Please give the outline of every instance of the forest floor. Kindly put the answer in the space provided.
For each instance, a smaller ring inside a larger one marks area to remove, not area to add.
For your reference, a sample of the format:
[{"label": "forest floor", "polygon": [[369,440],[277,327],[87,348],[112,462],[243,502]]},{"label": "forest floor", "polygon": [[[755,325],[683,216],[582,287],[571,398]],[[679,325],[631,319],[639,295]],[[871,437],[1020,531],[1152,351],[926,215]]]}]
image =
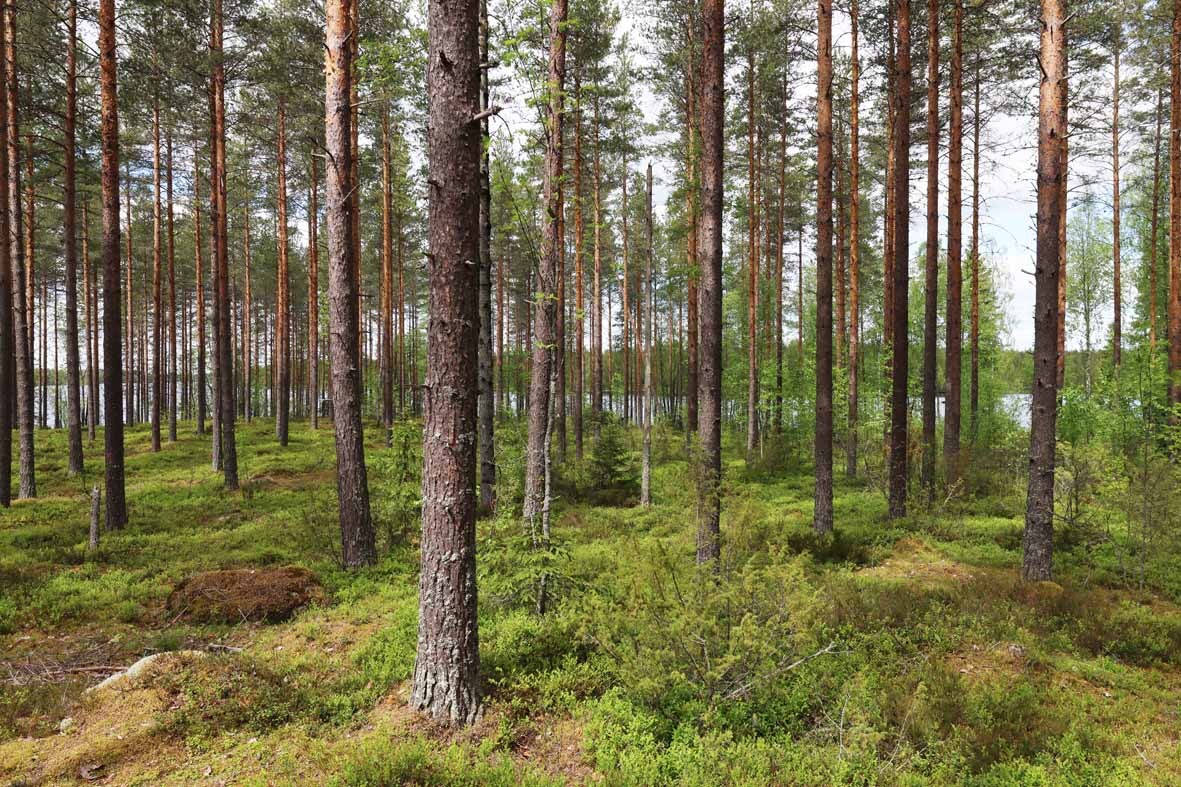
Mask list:
[{"label": "forest floor", "polygon": [[[750,469],[734,450],[727,453],[722,570],[713,576],[693,567],[694,505],[682,438],[662,430],[657,437],[653,508],[634,507],[629,483],[637,435],[619,430],[623,454],[598,457],[601,472],[623,463],[619,494],[588,493],[596,463],[581,464],[560,482],[554,549],[542,557],[531,551],[509,506],[480,522],[480,643],[487,706],[480,724],[458,733],[432,726],[405,708],[416,637],[418,431],[401,425],[389,450],[368,430],[369,474],[382,559],[374,568],[350,573],[338,568],[332,431],[294,423],[289,447],[277,446],[270,421],[257,420],[239,430],[242,491],[227,495],[208,463],[208,442],[182,423],[181,440],[152,455],[144,427],[128,431],[129,526],[86,553],[90,486],[101,481],[101,440],[87,444],[87,478],[67,479],[61,432],[38,431],[39,497],[0,513],[0,782],[18,784],[568,784],[1181,784],[1181,609],[1168,589],[1132,590],[1104,550],[1066,543],[1058,553],[1058,582],[1027,586],[1017,580],[1024,500],[1017,479],[996,481],[971,499],[941,501],[928,512],[890,523],[881,491],[872,483],[838,482],[835,537],[819,541],[810,534],[812,475],[790,459]],[[167,600],[183,579],[213,569],[309,568],[325,586],[321,599],[283,622],[202,622]],[[512,423],[502,430],[502,500],[519,491],[521,433]],[[134,677],[88,692],[98,681],[153,653],[170,653]],[[540,619],[531,610],[540,571],[552,576],[553,610]]]}]

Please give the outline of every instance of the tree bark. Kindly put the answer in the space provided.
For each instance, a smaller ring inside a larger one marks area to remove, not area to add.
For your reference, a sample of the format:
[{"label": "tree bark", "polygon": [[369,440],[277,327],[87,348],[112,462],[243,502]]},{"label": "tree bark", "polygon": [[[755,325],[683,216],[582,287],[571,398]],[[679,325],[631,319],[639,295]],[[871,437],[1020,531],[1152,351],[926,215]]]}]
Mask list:
[{"label": "tree bark", "polygon": [[582,177],[583,164],[582,157],[582,133],[581,86],[577,68],[574,77],[574,93],[575,110],[573,176],[575,223],[574,232],[575,276],[575,363],[573,405],[575,453],[578,462],[584,458],[584,425],[583,421],[585,364],[584,247],[584,223]]},{"label": "tree bark", "polygon": [[1169,349],[1168,354],[1169,385],[1168,398],[1171,407],[1181,403],[1181,3],[1174,2],[1171,32],[1170,146],[1169,151],[1169,185],[1170,189],[1169,210],[1169,297],[1167,309]]},{"label": "tree bark", "polygon": [[33,363],[32,258],[26,258],[25,232],[33,229],[24,225],[20,201],[21,183],[19,132],[19,93],[16,58],[16,3],[9,2],[4,4],[5,98],[7,113],[7,151],[9,175],[9,191],[4,197],[9,200],[10,237],[12,246],[10,253],[13,279],[15,362],[16,396],[16,420],[19,432],[19,498],[36,497],[34,447],[34,374]]},{"label": "tree bark", "polygon": [[[562,95],[565,71],[567,2],[559,0],[551,5],[549,24],[550,45],[547,72],[547,91],[545,113],[546,144],[544,165],[542,202],[544,214],[536,282],[530,291],[536,302],[533,311],[532,369],[530,378],[523,514],[535,547],[545,547],[548,540],[548,467],[550,446],[552,382],[556,333],[557,255],[562,239],[558,232],[558,187],[562,173]],[[539,596],[538,609],[544,611],[544,599]]]},{"label": "tree bark", "polygon": [[193,193],[194,253],[194,262],[196,297],[196,323],[197,333],[196,362],[196,434],[202,437],[205,433],[206,390],[206,332],[205,287],[203,264],[200,201],[200,190],[199,151],[194,144],[193,158],[194,164]]},{"label": "tree bark", "polygon": [[319,426],[320,393],[319,309],[319,253],[318,230],[318,193],[319,189],[316,156],[310,158],[310,177],[308,205],[308,345],[308,382],[310,397],[310,409],[311,429],[316,430]]},{"label": "tree bark", "polygon": [[220,387],[220,438],[221,463],[226,489],[235,490],[239,487],[235,435],[235,417],[232,348],[232,326],[230,298],[227,223],[225,125],[225,104],[224,100],[225,72],[222,47],[223,33],[222,0],[213,0],[211,24],[211,51],[213,58],[212,86],[213,90],[213,188],[217,207],[214,217],[216,228],[215,256],[217,317],[218,322],[217,341],[218,383]]},{"label": "tree bark", "polygon": [[255,329],[255,321],[253,313],[252,270],[252,248],[250,228],[250,217],[251,207],[248,199],[243,205],[243,290],[240,315],[241,319],[241,414],[248,424],[254,416],[254,368],[258,354],[255,350],[258,338]]},{"label": "tree bark", "polygon": [[85,332],[87,371],[87,382],[86,391],[88,440],[93,442],[96,437],[96,429],[98,421],[97,386],[97,336],[96,303],[97,293],[93,283],[89,255],[88,202],[85,198],[82,203],[81,242],[82,270],[85,319]]},{"label": "tree bark", "polygon": [[424,426],[422,546],[417,654],[414,673],[412,706],[445,723],[471,725],[480,715],[479,663],[475,556],[478,296],[478,266],[471,264],[479,255],[479,205],[480,125],[472,119],[479,112],[479,0],[430,0],[428,14],[429,57],[428,74],[429,98],[428,149],[430,194],[429,235],[430,320]]},{"label": "tree bark", "polygon": [[131,180],[129,160],[124,159],[124,182],[126,218],[126,260],[125,283],[126,290],[124,351],[125,375],[125,417],[128,425],[134,425],[137,419],[136,400],[135,396],[136,386],[135,348],[136,333],[134,318],[133,243],[134,233],[131,206]]},{"label": "tree bark", "polygon": [[[1063,67],[1062,88],[1058,93],[1063,125],[1061,140],[1062,156],[1059,186],[1061,193],[1058,203],[1059,216],[1058,229],[1058,246],[1059,264],[1057,286],[1056,373],[1056,390],[1061,391],[1065,384],[1065,350],[1067,294],[1067,231],[1069,148],[1069,93],[1067,67],[1065,61]],[[1067,32],[1063,21],[1061,33],[1065,39]],[[1064,41],[1063,53],[1066,45]]]},{"label": "tree bark", "polygon": [[911,70],[910,0],[896,0],[897,40],[894,109],[893,237],[893,275],[891,389],[889,457],[889,512],[892,519],[906,515],[908,434],[907,380],[908,376],[909,271],[908,266],[909,231],[909,157],[910,135]]},{"label": "tree bark", "polygon": [[976,55],[974,84],[973,137],[973,178],[971,232],[971,308],[970,321],[970,424],[971,442],[975,444],[978,428],[979,393],[980,321],[979,295],[980,251],[979,247],[980,187],[980,134],[982,122],[980,111],[980,54]]},{"label": "tree bark", "polygon": [[963,64],[963,0],[954,0],[954,11],[950,92],[950,113],[948,175],[947,303],[946,312],[946,390],[944,425],[944,444],[945,476],[949,489],[959,480],[962,378],[962,208]]},{"label": "tree bark", "polygon": [[833,527],[833,482],[832,459],[833,423],[833,343],[832,288],[833,241],[832,186],[833,181],[832,30],[832,0],[818,0],[817,164],[817,207],[816,288],[817,296],[816,331],[816,381],[815,478],[813,530],[819,534],[831,533]]},{"label": "tree bark", "polygon": [[164,369],[162,355],[162,280],[163,256],[162,197],[160,119],[158,96],[154,102],[152,114],[153,230],[152,305],[152,373],[150,423],[151,433],[151,450],[158,453],[161,448],[161,424]]},{"label": "tree bark", "polygon": [[[64,338],[66,349],[67,374],[68,474],[72,477],[83,472],[83,461],[81,427],[80,365],[78,342],[78,310],[77,285],[78,271],[76,208],[76,97],[77,66],[76,62],[77,16],[76,0],[70,0],[67,12],[67,43],[65,84],[66,92],[66,108],[64,121],[63,222],[63,247],[65,267],[65,306],[66,328]],[[11,313],[0,308],[0,314]],[[5,360],[10,356],[0,354]]]},{"label": "tree bark", "polygon": [[[19,300],[21,296],[19,289],[14,289],[10,219],[10,199],[7,191],[0,195],[0,375],[4,376],[0,389],[0,505],[6,508],[11,506],[12,430],[14,415],[14,393],[19,392],[23,381],[22,359],[14,356],[17,340],[16,331],[24,331],[23,324],[14,324],[14,299]],[[7,96],[0,97],[0,183],[9,184],[8,134],[9,130]],[[5,1],[0,23],[5,44],[8,37],[8,15],[11,3]],[[19,280],[14,284],[19,288]]]},{"label": "tree bark", "polygon": [[1158,308],[1158,252],[1160,185],[1160,161],[1162,134],[1163,100],[1163,89],[1158,89],[1157,97],[1154,142],[1154,159],[1151,204],[1149,272],[1149,324],[1148,328],[1150,352],[1155,357],[1156,347]]},{"label": "tree bark", "polygon": [[602,131],[600,109],[600,91],[596,90],[593,97],[594,136],[593,141],[593,200],[592,205],[593,219],[593,264],[591,318],[591,408],[592,432],[596,441],[600,435],[603,415],[603,348],[602,335],[603,331],[602,312],[602,196],[601,141]]},{"label": "tree bark", "polygon": [[[1114,58],[1112,147],[1113,187],[1112,226],[1113,276],[1113,364],[1117,368],[1121,365],[1122,314],[1120,227],[1120,173],[1119,128],[1120,58],[1121,41],[1117,29]],[[1122,19],[1116,23],[1122,24]]]},{"label": "tree bark", "polygon": [[859,15],[858,0],[851,0],[850,14],[851,28],[850,152],[850,191],[849,244],[850,310],[848,365],[849,382],[848,403],[848,425],[846,439],[846,474],[851,480],[857,476],[858,448],[858,423],[860,303],[860,193],[859,86],[860,72],[859,49]]},{"label": "tree bark", "polygon": [[651,489],[651,470],[652,428],[654,416],[653,390],[652,386],[653,320],[654,309],[653,290],[653,254],[652,167],[649,162],[646,173],[646,199],[645,203],[646,235],[646,264],[643,294],[644,310],[648,312],[647,332],[644,338],[645,350],[643,410],[641,417],[643,428],[641,506],[650,506],[652,502]]},{"label": "tree bark", "polygon": [[[686,109],[687,150],[686,155],[687,185],[686,192],[688,227],[686,241],[687,245],[688,269],[686,297],[687,345],[686,420],[688,434],[695,434],[698,430],[699,416],[699,338],[698,283],[700,275],[699,234],[698,129],[697,86],[698,82],[694,67],[696,52],[690,26],[686,44],[690,54],[687,58]],[[637,320],[637,338],[640,325]]]},{"label": "tree bark", "polygon": [[[332,390],[337,467],[337,488],[342,540],[342,558],[347,568],[369,565],[376,561],[375,537],[371,518],[362,429],[359,324],[353,213],[354,205],[350,195],[354,193],[350,102],[353,65],[349,41],[348,0],[329,0],[327,7],[326,93],[327,189],[327,223],[329,239],[329,306]],[[429,421],[425,430],[427,450],[436,442]]]},{"label": "tree bark", "polygon": [[124,483],[124,453],[122,399],[120,256],[118,114],[114,0],[99,0],[99,20],[98,51],[100,64],[103,231],[104,311],[103,315],[105,435],[106,530],[120,530],[128,523]]},{"label": "tree bark", "polygon": [[166,130],[166,209],[167,231],[167,253],[169,285],[168,367],[169,442],[177,442],[177,347],[175,237],[175,224],[173,192],[173,149],[171,125]]},{"label": "tree bark", "polygon": [[382,399],[382,423],[386,447],[392,447],[393,405],[393,362],[392,343],[393,323],[392,318],[393,276],[391,148],[388,104],[382,112],[382,240],[381,297],[381,341],[380,364]]},{"label": "tree bark", "polygon": [[1031,428],[1030,468],[1023,551],[1022,578],[1027,581],[1049,580],[1052,575],[1052,553],[1057,376],[1058,292],[1058,278],[1061,259],[1059,245],[1060,202],[1063,198],[1066,121],[1062,96],[1065,91],[1066,53],[1065,28],[1066,9],[1064,0],[1041,0],[1041,19],[1039,117],[1037,240],[1034,357],[1034,379]]},{"label": "tree bark", "polygon": [[290,315],[289,262],[287,226],[286,121],[286,101],[280,97],[278,104],[277,131],[277,226],[278,258],[275,328],[275,347],[273,357],[277,377],[276,408],[276,438],[281,446],[287,446],[289,434],[291,373],[290,364]]},{"label": "tree bark", "polygon": [[[759,438],[758,408],[759,402],[759,381],[757,335],[760,255],[759,244],[759,207],[757,169],[755,107],[755,75],[754,42],[750,40],[747,47],[747,109],[748,211],[747,286],[747,420],[746,451],[749,459],[757,449]],[[751,0],[752,23],[755,3]]]},{"label": "tree bark", "polygon": [[921,484],[925,493],[928,506],[932,503],[934,495],[936,411],[938,276],[939,250],[938,215],[939,179],[939,45],[939,0],[928,0],[927,81],[927,200],[924,311],[924,335],[922,381],[922,417],[923,457],[921,469]]},{"label": "tree bark", "polygon": [[724,127],[724,0],[703,0],[703,43],[701,77],[702,213],[699,225],[701,264],[699,288],[699,426],[701,449],[701,466],[698,476],[698,498],[697,561],[703,563],[717,560],[720,555],[721,454],[722,300],[722,239]]}]

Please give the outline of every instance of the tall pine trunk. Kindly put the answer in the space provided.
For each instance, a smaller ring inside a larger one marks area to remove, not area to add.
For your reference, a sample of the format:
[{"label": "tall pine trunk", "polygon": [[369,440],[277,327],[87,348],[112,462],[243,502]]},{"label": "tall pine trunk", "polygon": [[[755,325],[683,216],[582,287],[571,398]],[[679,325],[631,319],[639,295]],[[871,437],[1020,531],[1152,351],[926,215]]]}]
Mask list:
[{"label": "tall pine trunk", "polygon": [[212,175],[214,199],[217,207],[213,217],[215,226],[215,258],[214,269],[216,273],[217,348],[218,384],[220,388],[219,413],[221,467],[224,475],[225,487],[231,491],[239,487],[235,435],[235,422],[232,327],[229,279],[226,182],[225,115],[225,71],[222,46],[223,36],[222,0],[213,0],[211,22],[211,52],[213,59],[213,158]]},{"label": "tall pine trunk", "polygon": [[[350,195],[354,193],[352,136],[351,87],[353,69],[348,12],[349,0],[329,0],[326,11],[327,21],[326,79],[327,221],[329,240],[329,303],[331,372],[337,466],[337,485],[343,561],[348,568],[372,564],[377,558],[370,508],[362,431],[359,322],[353,212],[355,207]],[[428,423],[425,434],[432,434]]]},{"label": "tall pine trunk", "polygon": [[[548,549],[550,530],[550,494],[551,472],[550,446],[553,416],[553,385],[554,381],[557,308],[557,257],[560,244],[558,187],[562,174],[562,94],[565,74],[567,2],[559,0],[551,5],[545,119],[546,142],[542,192],[543,222],[536,282],[530,291],[536,300],[533,312],[532,367],[530,375],[523,515],[535,549]],[[543,572],[538,592],[537,612],[544,613],[547,603],[547,577]]]},{"label": "tall pine trunk", "polygon": [[97,293],[90,264],[89,245],[89,230],[88,199],[82,201],[81,242],[82,270],[86,330],[85,334],[87,363],[87,388],[86,392],[88,441],[93,442],[97,436],[96,431],[98,420],[98,359],[97,336],[98,332],[97,317]]},{"label": "tall pine trunk", "polygon": [[1171,32],[1170,146],[1169,151],[1169,296],[1167,310],[1168,334],[1168,363],[1169,375],[1168,400],[1171,407],[1181,403],[1181,3],[1175,1]]},{"label": "tall pine trunk", "polygon": [[921,471],[921,482],[928,506],[933,501],[934,489],[936,415],[937,337],[939,239],[938,226],[939,162],[939,18],[938,0],[928,0],[927,75],[927,181],[923,364],[922,369],[922,427],[923,449]]},{"label": "tall pine trunk", "polygon": [[944,427],[944,446],[945,475],[949,489],[958,481],[961,421],[962,365],[962,202],[963,70],[963,0],[954,0],[954,11],[950,89],[950,117],[948,159],[948,197],[946,344],[946,388]]},{"label": "tall pine trunk", "polygon": [[4,19],[5,97],[7,116],[8,193],[1,196],[9,200],[10,237],[12,246],[10,256],[13,277],[15,362],[16,398],[16,417],[19,433],[19,497],[31,498],[36,496],[34,449],[34,394],[33,341],[32,259],[25,247],[26,231],[32,233],[32,227],[25,225],[21,208],[21,178],[19,146],[19,92],[16,53],[16,3],[10,2],[4,5]]},{"label": "tall pine trunk", "polygon": [[[748,457],[752,457],[758,446],[759,436],[758,410],[759,398],[758,356],[757,337],[760,251],[759,246],[759,209],[755,109],[756,94],[755,77],[754,42],[750,40],[747,47],[747,80],[748,84],[747,101],[748,212],[747,285],[747,419],[746,450]],[[751,0],[752,25],[755,0]]]},{"label": "tall pine trunk", "polygon": [[381,342],[380,365],[382,400],[382,423],[386,447],[392,447],[393,405],[393,390],[394,380],[392,363],[393,359],[392,346],[393,332],[392,309],[393,270],[392,215],[391,149],[389,119],[389,109],[387,104],[382,113],[382,202],[381,313]]},{"label": "tall pine trunk", "polygon": [[697,561],[701,563],[715,561],[720,555],[722,359],[721,346],[722,318],[722,241],[724,126],[724,0],[703,0],[703,39],[701,81],[702,211],[699,224],[701,265],[699,287],[699,385],[698,398],[701,465],[698,475],[698,506]]},{"label": "tall pine trunk", "polygon": [[816,381],[815,476],[813,530],[821,535],[833,530],[833,482],[832,459],[833,427],[833,321],[832,307],[833,221],[832,207],[833,193],[832,9],[831,0],[819,0],[817,51],[818,62],[817,111],[817,157],[816,336]]},{"label": "tall pine trunk", "polygon": [[319,303],[319,252],[318,229],[318,199],[319,189],[316,156],[312,155],[310,162],[308,209],[308,356],[308,383],[309,389],[311,429],[316,430],[319,426],[320,392]]},{"label": "tall pine trunk", "polygon": [[161,447],[161,421],[163,397],[163,380],[164,370],[162,354],[163,347],[162,338],[162,282],[163,254],[162,199],[160,117],[159,101],[157,97],[152,112],[153,222],[152,314],[152,373],[150,423],[152,452],[158,452]]},{"label": "tall pine trunk", "polygon": [[169,425],[169,442],[177,442],[177,347],[175,237],[175,223],[173,193],[173,150],[171,125],[166,130],[166,206],[168,287],[169,291],[168,296],[168,369],[167,378]]},{"label": "tall pine trunk", "polygon": [[653,331],[654,302],[653,297],[653,253],[652,168],[649,162],[646,172],[645,216],[646,242],[645,258],[646,266],[643,279],[643,310],[648,313],[647,332],[643,340],[644,348],[643,409],[641,415],[643,431],[641,497],[641,505],[650,506],[652,501],[651,492],[651,472],[652,428],[654,416],[652,377]]},{"label": "tall pine trunk", "polygon": [[[1121,363],[1122,317],[1121,255],[1120,240],[1120,173],[1119,128],[1120,62],[1120,33],[1117,28],[1114,57],[1112,147],[1113,186],[1112,205],[1113,300],[1113,364],[1117,369]],[[1121,19],[1116,22],[1117,26],[1123,24]]]},{"label": "tall pine trunk", "polygon": [[982,121],[980,111],[980,55],[976,54],[974,73],[973,146],[973,176],[971,234],[971,293],[969,346],[970,350],[970,439],[974,445],[977,436],[979,403],[980,317],[979,283],[980,265],[979,231],[980,227],[980,136]]},{"label": "tall pine trunk", "polygon": [[121,530],[128,522],[124,482],[124,442],[123,438],[120,291],[120,249],[118,115],[114,0],[99,0],[99,30],[98,39],[101,103],[101,168],[103,235],[103,312],[105,443],[106,530]]},{"label": "tall pine trunk", "polygon": [[1066,52],[1065,30],[1066,10],[1064,0],[1041,0],[1041,23],[1039,113],[1037,248],[1035,287],[1034,383],[1031,419],[1030,469],[1023,551],[1022,579],[1029,581],[1049,580],[1052,575],[1052,538],[1053,530],[1055,441],[1057,395],[1058,325],[1061,319],[1058,304],[1058,280],[1060,263],[1059,232],[1066,152],[1065,143],[1066,121],[1062,96],[1065,90]]},{"label": "tall pine trunk", "polygon": [[206,392],[206,333],[205,282],[203,262],[200,203],[200,190],[199,151],[194,144],[193,158],[194,164],[193,197],[194,252],[195,287],[196,291],[196,410],[196,435],[201,436],[205,435]]},{"label": "tall pine trunk", "polygon": [[290,320],[289,262],[287,228],[286,103],[281,97],[278,102],[277,145],[277,228],[278,255],[275,327],[275,346],[272,365],[277,374],[276,409],[276,437],[281,446],[287,446],[289,434],[291,373],[290,364]]},{"label": "tall pine trunk", "polygon": [[429,251],[430,317],[424,423],[422,533],[418,639],[411,705],[439,721],[460,725],[472,724],[480,713],[475,536],[477,399],[478,277],[479,221],[480,128],[476,119],[480,102],[479,0],[430,0],[428,12],[429,61],[428,70]]},{"label": "tall pine trunk", "polygon": [[[75,153],[77,96],[76,91],[76,75],[77,17],[76,0],[70,0],[67,12],[66,95],[63,147],[64,162],[63,179],[63,247],[65,267],[65,308],[66,328],[64,338],[66,349],[67,378],[68,472],[71,476],[80,474],[83,470],[81,424],[80,364],[78,342],[78,310],[77,283],[78,271],[76,205],[76,157]],[[1,314],[11,313],[0,309]]]},{"label": "tall pine trunk", "polygon": [[909,237],[909,173],[911,70],[910,0],[896,0],[897,45],[895,58],[894,121],[894,147],[892,249],[892,292],[893,302],[891,307],[892,331],[889,461],[889,515],[895,518],[906,515],[908,434],[908,364],[909,278],[908,259]]},{"label": "tall pine trunk", "polygon": [[846,473],[849,478],[856,478],[858,457],[858,422],[860,307],[860,197],[859,84],[860,72],[859,49],[859,12],[857,0],[851,0],[850,14],[851,32],[850,152],[849,278],[850,282],[850,313],[848,363],[848,426],[846,438]]},{"label": "tall pine trunk", "polygon": [[[8,192],[0,195],[0,505],[6,508],[11,505],[12,433],[15,399],[14,395],[24,381],[20,366],[21,360],[14,355],[17,338],[14,334],[15,330],[23,331],[23,325],[14,328],[14,286],[10,238],[10,204]],[[7,184],[9,180],[8,135],[8,101],[0,95],[0,183]],[[7,39],[7,9],[10,4],[6,3],[0,23],[3,27],[3,38]],[[18,300],[21,296],[17,289],[15,295]]]}]

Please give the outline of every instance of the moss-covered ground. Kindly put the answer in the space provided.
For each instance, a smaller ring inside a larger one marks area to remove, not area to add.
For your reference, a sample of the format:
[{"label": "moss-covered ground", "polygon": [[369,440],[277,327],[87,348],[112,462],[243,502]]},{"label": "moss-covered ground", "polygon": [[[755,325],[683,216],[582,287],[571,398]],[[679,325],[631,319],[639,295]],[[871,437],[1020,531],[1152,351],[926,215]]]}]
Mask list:
[{"label": "moss-covered ground", "polygon": [[[180,441],[153,455],[143,427],[128,432],[130,526],[86,552],[90,487],[101,482],[101,440],[87,444],[87,477],[66,478],[64,434],[38,431],[39,496],[0,513],[0,781],[30,784],[521,784],[855,784],[1088,785],[1181,783],[1181,612],[1167,567],[1148,583],[1129,583],[1113,549],[1063,542],[1055,582],[1032,586],[1018,582],[1024,490],[1002,472],[901,521],[887,521],[884,497],[874,480],[838,482],[835,538],[811,536],[812,477],[790,448],[749,466],[733,449],[727,455],[721,569],[703,572],[693,566],[695,506],[683,438],[662,429],[656,438],[655,506],[638,508],[628,486],[638,436],[612,430],[615,447],[563,472],[551,550],[531,551],[514,510],[520,488],[520,427],[509,422],[502,430],[500,512],[480,519],[480,642],[486,701],[483,721],[468,731],[437,729],[405,709],[415,650],[419,432],[402,424],[388,449],[370,429],[369,473],[380,552],[378,566],[350,573],[338,568],[332,431],[295,423],[289,447],[277,446],[270,420],[239,428],[242,491],[226,494],[208,460],[209,443],[182,423]],[[167,596],[184,577],[204,570],[285,565],[304,566],[319,575],[331,600],[280,624],[194,625],[165,612]],[[84,689],[148,653],[210,650],[209,655],[167,658],[141,678],[87,694]],[[536,617],[532,596],[541,572],[550,576],[551,612]]]}]

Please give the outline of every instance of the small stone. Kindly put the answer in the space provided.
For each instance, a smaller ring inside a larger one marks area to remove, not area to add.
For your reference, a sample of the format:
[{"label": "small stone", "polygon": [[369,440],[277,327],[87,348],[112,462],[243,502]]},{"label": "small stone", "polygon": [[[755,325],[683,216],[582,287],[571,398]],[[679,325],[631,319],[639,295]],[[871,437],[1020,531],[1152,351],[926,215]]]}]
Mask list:
[{"label": "small stone", "polygon": [[64,717],[59,724],[59,732],[62,734],[66,734],[75,727],[75,723],[72,717]]}]

